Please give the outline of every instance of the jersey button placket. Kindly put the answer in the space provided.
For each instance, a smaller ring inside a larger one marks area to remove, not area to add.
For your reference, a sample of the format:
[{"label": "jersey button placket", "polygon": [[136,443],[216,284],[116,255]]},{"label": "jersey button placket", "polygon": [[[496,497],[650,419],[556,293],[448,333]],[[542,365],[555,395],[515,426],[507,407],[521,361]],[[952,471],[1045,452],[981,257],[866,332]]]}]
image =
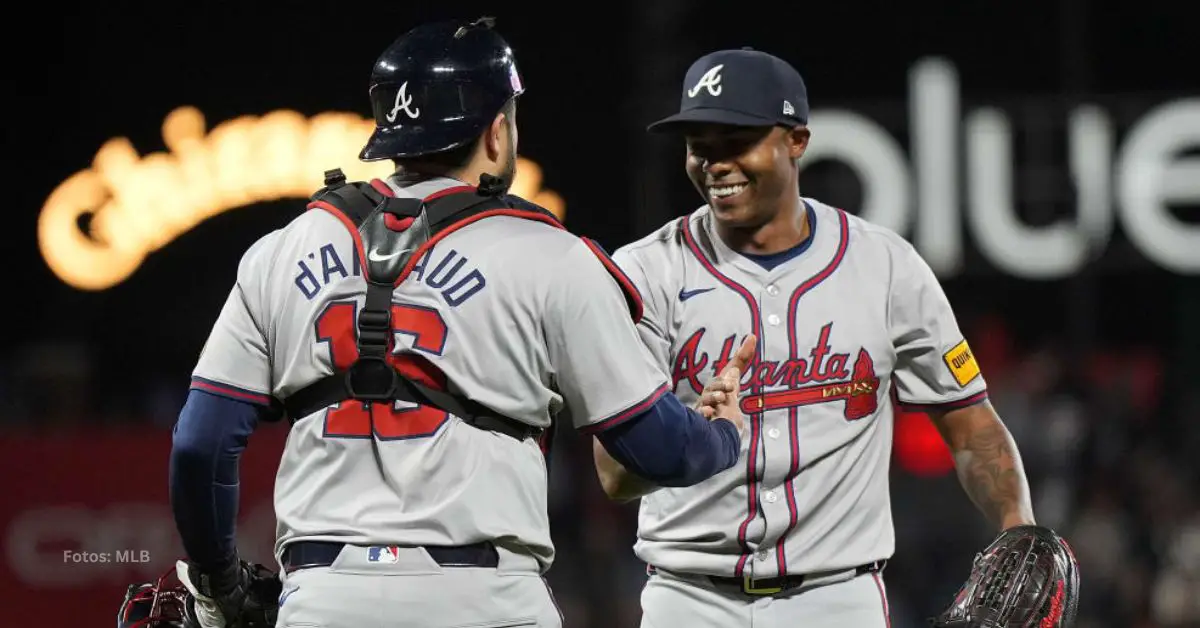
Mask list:
[{"label": "jersey button placket", "polygon": [[[778,575],[775,560],[775,546],[790,520],[783,481],[790,466],[790,453],[787,428],[788,414],[786,410],[774,410],[762,417],[762,446],[766,463],[757,489],[764,525],[764,535],[753,557],[753,576],[758,579]],[[762,328],[764,339],[760,346],[766,349],[761,359],[774,363],[778,369],[788,358],[784,315],[787,310],[787,298],[777,284],[769,283],[761,288]],[[777,389],[784,385],[782,381],[767,389]]]},{"label": "jersey button placket", "polygon": [[762,300],[762,304],[764,311],[766,324],[773,327],[778,327],[782,322],[782,318],[778,312],[781,308],[786,307],[786,303],[781,303],[778,298],[780,291],[779,287],[774,283],[769,283],[764,288],[765,296]]},{"label": "jersey button placket", "polygon": [[[762,527],[750,534],[751,548],[755,549],[745,573],[753,578],[772,578],[778,571],[775,566],[775,544],[788,524],[787,501],[784,495],[784,481],[788,465],[786,429],[787,412],[771,411],[755,419],[761,421],[758,433],[758,447],[761,452],[760,462],[763,467],[757,472],[758,480],[755,487],[758,505],[757,519]],[[771,383],[778,374],[778,368],[787,358],[787,335],[784,329],[784,316],[787,310],[787,298],[773,282],[758,286],[758,302],[761,334],[759,359],[771,366],[756,372],[757,383],[767,390],[779,389],[781,382]],[[779,353],[781,345],[785,353]]]}]

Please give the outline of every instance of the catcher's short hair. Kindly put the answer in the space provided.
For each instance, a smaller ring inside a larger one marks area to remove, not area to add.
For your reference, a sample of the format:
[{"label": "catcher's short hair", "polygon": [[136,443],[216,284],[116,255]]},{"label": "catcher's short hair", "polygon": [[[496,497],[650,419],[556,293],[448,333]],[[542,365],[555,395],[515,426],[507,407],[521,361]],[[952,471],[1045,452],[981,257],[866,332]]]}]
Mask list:
[{"label": "catcher's short hair", "polygon": [[1067,541],[1046,526],[1026,525],[1006,529],[982,553],[976,555],[971,574],[949,607],[930,622],[937,628],[997,628],[1009,626],[1035,628],[1068,628],[1074,625],[1077,612],[1079,589],[1078,563]]}]

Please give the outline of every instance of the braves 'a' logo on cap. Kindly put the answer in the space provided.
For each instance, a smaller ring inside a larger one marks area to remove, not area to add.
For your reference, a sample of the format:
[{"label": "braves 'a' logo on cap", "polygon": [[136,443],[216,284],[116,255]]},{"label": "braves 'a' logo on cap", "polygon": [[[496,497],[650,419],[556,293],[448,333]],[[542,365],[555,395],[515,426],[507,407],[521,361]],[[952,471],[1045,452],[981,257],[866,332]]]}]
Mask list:
[{"label": "braves 'a' logo on cap", "polygon": [[400,111],[404,111],[411,119],[415,119],[419,116],[420,112],[419,108],[410,108],[414,99],[406,94],[407,84],[406,80],[400,87],[395,97],[394,107],[386,117],[389,122],[394,122]]},{"label": "braves 'a' logo on cap", "polygon": [[723,68],[723,64],[718,64],[704,73],[693,87],[689,89],[687,93],[690,98],[695,98],[701,89],[706,89],[713,96],[719,96],[723,89],[721,82],[721,75],[720,73]]}]

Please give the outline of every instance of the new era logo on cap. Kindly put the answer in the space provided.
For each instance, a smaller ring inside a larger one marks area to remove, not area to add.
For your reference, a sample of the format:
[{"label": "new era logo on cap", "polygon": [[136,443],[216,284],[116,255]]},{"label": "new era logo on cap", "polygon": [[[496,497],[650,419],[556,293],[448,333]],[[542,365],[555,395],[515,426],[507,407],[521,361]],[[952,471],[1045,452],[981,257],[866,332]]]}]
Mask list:
[{"label": "new era logo on cap", "polygon": [[798,72],[787,62],[770,54],[748,48],[733,50],[722,50],[705,55],[692,64],[685,76],[679,113],[650,125],[650,130],[673,130],[685,123],[710,123],[746,126],[764,126],[777,125],[794,126],[807,124],[809,110],[806,87]]}]

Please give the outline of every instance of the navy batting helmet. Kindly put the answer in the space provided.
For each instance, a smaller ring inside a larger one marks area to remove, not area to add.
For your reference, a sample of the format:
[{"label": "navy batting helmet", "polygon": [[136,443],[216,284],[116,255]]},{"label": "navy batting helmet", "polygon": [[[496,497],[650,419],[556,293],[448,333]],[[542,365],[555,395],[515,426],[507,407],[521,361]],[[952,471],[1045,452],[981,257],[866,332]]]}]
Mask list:
[{"label": "navy batting helmet", "polygon": [[494,18],[482,18],[471,22],[441,22],[419,26],[402,35],[378,59],[371,74],[370,97],[376,128],[359,156],[364,161],[417,156],[457,148],[479,137],[507,102],[524,91],[512,50],[503,38],[493,30]]}]

